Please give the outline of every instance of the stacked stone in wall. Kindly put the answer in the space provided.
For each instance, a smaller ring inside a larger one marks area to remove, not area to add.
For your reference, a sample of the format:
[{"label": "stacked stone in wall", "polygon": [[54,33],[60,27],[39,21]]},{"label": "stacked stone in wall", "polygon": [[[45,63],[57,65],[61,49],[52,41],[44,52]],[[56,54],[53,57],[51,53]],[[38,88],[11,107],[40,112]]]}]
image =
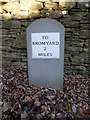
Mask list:
[{"label": "stacked stone in wall", "polygon": [[75,6],[75,2],[74,1],[76,0],[72,0],[72,2],[67,2],[69,3],[63,2],[58,1],[57,3],[57,0],[52,1],[50,0],[28,0],[30,1],[24,0],[0,0],[0,15],[2,18],[3,19],[13,19],[17,18],[18,19],[33,18],[45,16],[45,14],[49,17],[59,17],[63,15],[62,9],[63,10],[67,10]]},{"label": "stacked stone in wall", "polygon": [[[71,9],[73,10],[69,13],[73,15],[67,15],[66,17],[67,21],[63,19],[60,20],[60,22],[62,22],[65,27],[66,32],[65,39],[65,70],[67,71],[71,70],[70,71],[74,73],[79,73],[79,74],[88,72],[87,69],[89,65],[88,63],[89,63],[88,59],[89,55],[88,50],[89,46],[88,43],[90,39],[90,34],[89,36],[90,28],[90,23],[88,19],[88,14],[89,16],[88,12],[82,10],[81,12],[81,10],[76,12],[76,9]],[[85,14],[85,18],[84,16]]]},{"label": "stacked stone in wall", "polygon": [[[66,72],[69,74],[87,74],[88,72],[89,61],[88,60],[88,51],[89,45],[88,47],[88,42],[90,39],[90,34],[89,36],[90,30],[90,26],[89,15],[90,15],[89,11],[89,7],[88,3],[78,3],[71,9],[69,9],[68,14],[64,15],[61,14],[65,12],[66,11],[62,11],[59,7],[59,10],[57,7],[59,4],[55,2],[55,4],[51,3],[53,4],[46,4],[48,9],[47,10],[44,4],[44,8],[40,8],[39,13],[40,11],[40,15],[38,16],[32,16],[34,15],[33,13],[31,17],[29,16],[26,18],[20,17],[21,15],[18,17],[13,18],[11,17],[6,19],[6,17],[3,17],[2,22],[2,36],[1,34],[2,42],[2,67],[11,66],[19,67],[23,66],[27,67],[27,53],[26,34],[26,28],[35,20],[41,18],[45,18],[47,17],[55,19],[63,24],[65,28],[65,47],[64,70]],[[11,14],[11,12],[7,12],[5,11],[0,14]],[[8,4],[6,1],[5,3],[1,3],[4,5]],[[53,9],[52,5],[56,5],[53,7],[56,9]],[[48,5],[52,6],[50,7],[48,7]],[[40,3],[38,4],[42,4],[44,3]],[[21,11],[24,12],[26,11]]]}]

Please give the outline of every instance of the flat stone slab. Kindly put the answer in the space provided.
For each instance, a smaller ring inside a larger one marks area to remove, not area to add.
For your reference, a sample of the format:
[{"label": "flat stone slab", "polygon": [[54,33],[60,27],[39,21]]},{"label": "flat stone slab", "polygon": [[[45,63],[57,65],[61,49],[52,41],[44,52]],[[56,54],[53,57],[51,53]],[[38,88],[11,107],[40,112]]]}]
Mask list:
[{"label": "flat stone slab", "polygon": [[44,87],[51,87],[55,89],[62,89],[63,87],[63,78],[64,60],[64,26],[60,23],[55,20],[47,18],[44,18],[37,20],[32,23],[32,24],[28,26],[27,31],[27,45],[28,63],[28,67],[29,83],[32,84]]}]

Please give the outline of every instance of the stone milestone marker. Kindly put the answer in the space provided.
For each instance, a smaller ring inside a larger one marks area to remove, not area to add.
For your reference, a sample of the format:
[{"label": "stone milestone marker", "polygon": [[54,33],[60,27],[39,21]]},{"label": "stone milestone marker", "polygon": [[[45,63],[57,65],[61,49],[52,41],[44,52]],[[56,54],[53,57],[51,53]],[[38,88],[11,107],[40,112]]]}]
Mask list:
[{"label": "stone milestone marker", "polygon": [[64,60],[64,29],[63,25],[55,20],[47,18],[44,18],[37,20],[33,22],[33,23],[29,25],[26,31],[27,33],[27,45],[28,63],[28,69],[29,83],[31,84],[40,86],[45,87],[50,87],[56,89],[62,90],[63,86],[63,78]]}]

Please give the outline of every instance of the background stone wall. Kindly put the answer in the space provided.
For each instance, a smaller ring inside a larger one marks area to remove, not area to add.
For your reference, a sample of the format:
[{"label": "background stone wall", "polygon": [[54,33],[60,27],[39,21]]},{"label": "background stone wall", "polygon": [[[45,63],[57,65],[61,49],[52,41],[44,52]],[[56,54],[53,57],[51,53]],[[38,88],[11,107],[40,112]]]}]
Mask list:
[{"label": "background stone wall", "polygon": [[[3,17],[2,15],[2,34],[0,37],[2,40],[2,67],[13,66],[17,67],[21,67],[23,66],[27,67],[27,54],[26,35],[26,29],[31,23],[37,19],[42,18],[46,18],[46,17],[55,19],[63,24],[65,28],[65,51],[64,66],[65,64],[64,71],[67,72],[69,74],[87,74],[88,72],[89,64],[88,55],[88,51],[89,45],[88,47],[88,42],[90,39],[90,22],[89,18],[90,14],[89,12],[90,8],[89,9],[89,4],[83,3],[79,3],[75,4],[75,6],[70,9],[69,10],[67,15],[66,9],[67,10],[64,6],[63,12],[60,7],[60,9],[54,9],[57,4],[58,5],[60,4],[58,3],[55,4],[54,8],[50,9],[50,5],[47,10],[45,6],[39,12],[39,14],[32,14],[31,18],[30,16],[29,16],[25,18],[25,16],[20,14],[19,15],[17,18],[7,17],[8,15],[12,16],[11,12],[6,12],[3,8],[4,12],[1,11],[1,15],[6,14],[8,14]],[[5,2],[4,6],[6,4]],[[22,16],[24,17],[19,17]]]}]

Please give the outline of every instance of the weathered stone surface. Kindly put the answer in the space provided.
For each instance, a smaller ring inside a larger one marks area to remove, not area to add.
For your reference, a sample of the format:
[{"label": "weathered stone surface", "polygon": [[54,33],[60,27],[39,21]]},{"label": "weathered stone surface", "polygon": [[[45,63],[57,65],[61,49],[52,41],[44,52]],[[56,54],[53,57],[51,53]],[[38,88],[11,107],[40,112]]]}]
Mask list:
[{"label": "weathered stone surface", "polygon": [[6,35],[10,32],[8,30],[4,29],[2,29],[2,35]]},{"label": "weathered stone surface", "polygon": [[30,1],[24,0],[20,0],[20,10],[23,11],[27,11],[28,9],[28,2]]},{"label": "weathered stone surface", "polygon": [[0,13],[3,13],[3,6],[4,5],[0,4]]},{"label": "weathered stone surface", "polygon": [[7,46],[2,46],[2,53],[6,51],[8,52],[6,53],[11,52],[12,52],[12,51],[11,47]]},{"label": "weathered stone surface", "polygon": [[20,28],[21,26],[21,24],[19,20],[12,20],[8,21],[6,20],[2,22],[2,28]]},{"label": "weathered stone surface", "polygon": [[26,28],[32,23],[29,21],[24,20],[22,21],[21,22],[21,26],[24,26]]},{"label": "weathered stone surface", "polygon": [[29,11],[34,10],[32,11],[37,10],[38,10],[42,8],[42,3],[38,2],[34,0],[32,0],[28,2],[28,10],[31,10]]},{"label": "weathered stone surface", "polygon": [[90,38],[90,33],[89,35],[90,31],[90,30],[81,30],[80,33],[80,38]]},{"label": "weathered stone surface", "polygon": [[61,11],[59,10],[55,10],[57,11],[50,11],[47,13],[46,14],[47,17],[52,18],[57,18],[63,16]]},{"label": "weathered stone surface", "polygon": [[43,10],[39,13],[41,13],[41,17],[44,17],[45,18],[47,13],[48,16],[49,13],[47,9]]},{"label": "weathered stone surface", "polygon": [[79,22],[77,21],[67,21],[64,23],[65,27],[76,28],[78,28],[79,24]]},{"label": "weathered stone surface", "polygon": [[78,12],[74,14],[73,14],[71,18],[71,20],[76,20],[74,21],[82,20],[83,19],[83,15],[79,12]]},{"label": "weathered stone surface", "polygon": [[84,48],[84,52],[88,53],[88,48]]},{"label": "weathered stone surface", "polygon": [[85,72],[86,70],[87,69],[83,66],[76,66],[76,69],[81,70]]},{"label": "weathered stone surface", "polygon": [[30,11],[29,14],[29,18],[36,18],[41,16],[40,11]]},{"label": "weathered stone surface", "polygon": [[77,41],[78,42],[74,41],[74,43],[72,40],[72,44],[71,42],[72,46],[81,47],[83,47],[84,44],[83,41],[81,43]]},{"label": "weathered stone surface", "polygon": [[21,62],[16,61],[15,62],[11,62],[11,66],[16,66],[27,67],[27,63],[25,62],[19,61]]},{"label": "weathered stone surface", "polygon": [[89,18],[86,20],[81,20],[80,23],[85,25],[86,24],[90,24],[90,22]]},{"label": "weathered stone surface", "polygon": [[86,6],[86,2],[79,2],[77,6],[79,8],[85,8]]},{"label": "weathered stone surface", "polygon": [[2,67],[6,67],[11,65],[11,61],[9,60],[2,59]]},{"label": "weathered stone surface", "polygon": [[[90,39],[85,40],[87,41],[83,41],[85,42],[84,45],[87,49],[88,48],[90,44],[89,43]],[[89,52],[89,49],[88,50]]]},{"label": "weathered stone surface", "polygon": [[81,65],[83,64],[85,60],[84,59],[84,55],[82,58],[79,54],[79,56],[74,56],[72,60],[74,60],[72,61],[78,64]]},{"label": "weathered stone surface", "polygon": [[14,19],[18,19],[16,18],[20,19],[31,18],[35,18],[40,17],[40,12],[38,11],[31,11],[27,12],[23,11],[18,12],[12,13],[12,18]]},{"label": "weathered stone surface", "polygon": [[11,47],[14,41],[14,38],[8,37],[9,36],[6,37],[2,37],[2,46],[6,46]]},{"label": "weathered stone surface", "polygon": [[83,30],[88,30],[89,29],[90,31],[90,24],[83,24],[85,25],[81,24],[80,25],[80,29]]},{"label": "weathered stone surface", "polygon": [[16,39],[12,46],[12,47],[17,48],[26,48],[26,34],[22,32]]},{"label": "weathered stone surface", "polygon": [[12,2],[5,4],[3,7],[4,10],[8,12],[20,12],[20,9],[19,2]]},{"label": "weathered stone surface", "polygon": [[7,20],[11,19],[11,14],[9,13],[3,13],[2,15],[2,19],[6,19]]},{"label": "weathered stone surface", "polygon": [[[15,35],[15,37],[13,37],[15,39],[17,35],[18,36],[21,32],[20,28],[14,29],[15,28],[11,28],[9,31],[10,36],[11,35]],[[11,39],[12,37],[9,36]]]},{"label": "weathered stone surface", "polygon": [[62,1],[64,2],[59,2],[59,6],[61,10],[68,10],[73,7],[75,7],[75,3],[76,4],[74,1],[74,0],[71,2],[66,2]]},{"label": "weathered stone surface", "polygon": [[72,34],[75,36],[79,36],[79,31],[76,30],[75,32],[74,30]]},{"label": "weathered stone surface", "polygon": [[10,0],[0,0],[0,2],[4,2],[2,3],[6,2],[4,3],[11,2],[11,0]]},{"label": "weathered stone surface", "polygon": [[46,1],[45,6],[46,8],[51,10],[54,9],[55,10],[59,9],[58,6],[58,4],[57,3],[47,2]]},{"label": "weathered stone surface", "polygon": [[42,3],[40,2],[36,2],[38,1],[32,0],[27,2],[26,0],[20,0],[20,10],[26,11],[27,10],[31,10],[29,11],[33,10],[32,11],[41,9],[42,7]]},{"label": "weathered stone surface", "polygon": [[12,12],[11,16],[13,20],[14,19],[24,19],[29,17],[29,12],[21,11],[19,12]]},{"label": "weathered stone surface", "polygon": [[[2,20],[2,14],[0,12],[0,20]],[[1,24],[0,27],[1,29]]]},{"label": "weathered stone surface", "polygon": [[9,54],[8,58],[10,58],[10,57],[14,60],[15,60],[18,59],[16,60],[21,59],[19,60],[24,59],[25,61],[25,56],[23,56],[19,53],[17,53],[13,52]]},{"label": "weathered stone surface", "polygon": [[68,33],[72,33],[77,29],[73,28],[68,28],[64,31]]}]

